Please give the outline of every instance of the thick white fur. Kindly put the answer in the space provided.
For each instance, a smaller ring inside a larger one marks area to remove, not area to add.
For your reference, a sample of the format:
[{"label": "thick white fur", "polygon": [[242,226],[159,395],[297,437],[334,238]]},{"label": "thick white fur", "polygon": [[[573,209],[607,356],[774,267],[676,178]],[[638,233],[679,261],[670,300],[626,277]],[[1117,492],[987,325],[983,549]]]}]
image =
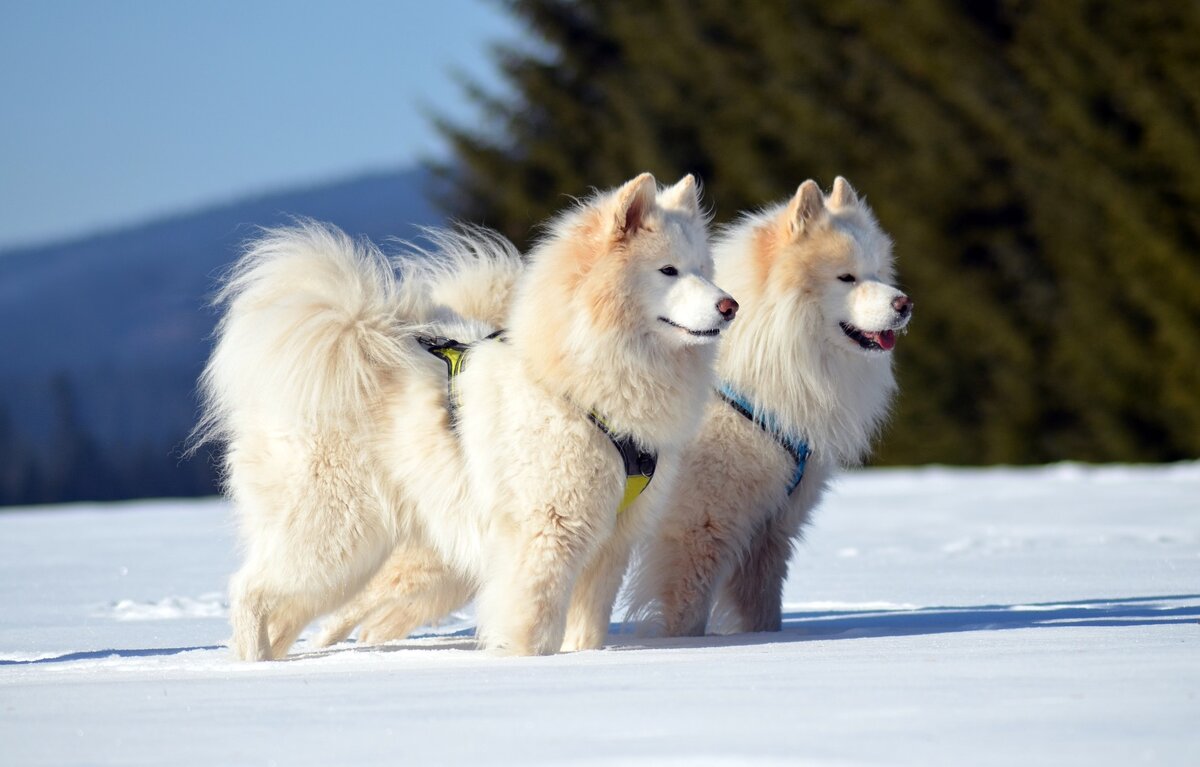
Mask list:
[{"label": "thick white fur", "polygon": [[426,321],[454,321],[463,317],[494,327],[503,327],[511,307],[515,287],[524,268],[524,261],[515,246],[498,232],[482,227],[465,225],[450,229],[426,229],[423,233],[424,244],[402,243],[404,250],[393,262],[407,276],[401,285],[401,299],[410,312]]},{"label": "thick white fur", "polygon": [[[793,545],[836,469],[861,462],[886,416],[895,388],[890,352],[865,350],[840,328],[843,321],[867,331],[903,329],[912,314],[897,312],[891,244],[866,206],[841,177],[827,200],[811,180],[802,185],[791,201],[748,216],[722,233],[714,244],[717,280],[737,297],[742,307],[737,321],[720,346],[717,376],[787,431],[804,437],[813,450],[802,483],[790,497],[785,493],[796,464],[779,444],[722,400],[714,398],[707,404],[704,425],[683,459],[682,476],[656,534],[642,552],[631,588],[632,611],[649,634],[698,635],[708,630],[727,632],[779,630],[781,622],[781,591]],[[852,284],[838,279],[843,274],[856,277]]]},{"label": "thick white fur", "polygon": [[[609,357],[613,350],[597,343],[595,323],[580,324],[557,310],[547,314],[547,305],[525,299],[520,289],[537,281],[530,274],[538,265],[527,266],[512,247],[485,247],[442,240],[438,252],[426,254],[424,300],[437,306],[430,313],[448,312],[484,322],[507,315],[510,328],[527,327],[526,336],[537,340],[547,327],[571,328],[572,349],[566,370],[552,375],[581,378],[576,386],[590,388],[602,384],[615,399],[629,399],[631,422],[613,422],[613,414],[602,410],[611,426],[631,434],[650,425],[657,432],[669,429],[653,425],[660,417],[683,418],[689,407],[701,407],[711,381],[710,374],[693,365],[677,369],[693,379],[673,382],[671,387],[687,394],[689,405],[652,396],[668,369],[652,359],[660,353],[646,347],[650,368],[639,373],[630,363],[642,353],[621,361]],[[691,175],[658,193],[655,205],[662,217],[646,221],[647,227],[678,242],[672,254],[661,249],[638,270],[625,269],[617,279],[627,284],[627,298],[641,316],[633,323],[654,330],[645,340],[667,338],[670,346],[707,345],[713,337],[696,337],[660,321],[665,318],[698,331],[722,328],[729,321],[713,315],[714,306],[728,296],[709,282],[711,263],[702,255],[707,249],[698,189]],[[438,619],[475,596],[476,586],[470,575],[418,541],[403,541],[365,589],[327,621],[318,643],[326,646],[342,640],[358,625],[358,642],[377,642],[404,637],[415,627]],[[658,470],[648,489],[618,518],[611,538],[581,575],[571,602],[563,650],[601,647],[633,542],[646,535],[651,521],[670,493],[685,437],[671,444],[660,441]],[[638,375],[637,379],[594,379],[593,369],[622,370]],[[568,237],[570,229],[562,223],[551,227],[551,237]],[[672,278],[660,272],[661,266],[674,266],[679,274]],[[546,274],[554,279],[571,276],[557,267]],[[695,411],[687,435],[693,433],[699,417]],[[551,436],[542,448],[554,451],[556,442]],[[611,311],[604,300],[591,310]],[[481,625],[488,623],[480,600]],[[667,399],[677,396],[663,390]]]},{"label": "thick white fur", "polygon": [[[206,410],[198,438],[226,441],[227,490],[233,496],[245,546],[245,562],[231,581],[233,648],[240,659],[280,658],[312,619],[341,605],[358,591],[396,547],[414,549],[417,572],[433,561],[454,575],[447,583],[478,593],[480,641],[488,647],[519,654],[554,653],[564,644],[570,607],[571,646],[596,646],[602,638],[634,535],[668,493],[679,455],[699,424],[699,412],[710,388],[714,345],[657,320],[664,312],[675,319],[697,320],[693,295],[676,319],[669,294],[676,279],[707,283],[711,326],[724,330],[726,321],[715,306],[726,295],[712,285],[704,222],[688,179],[667,192],[691,191],[691,204],[672,207],[657,202],[653,178],[646,173],[621,188],[596,195],[554,222],[521,271],[505,324],[506,340],[481,342],[471,351],[460,379],[458,429],[450,428],[444,362],[428,354],[413,339],[419,332],[476,341],[490,329],[430,309],[439,281],[417,271],[398,279],[379,252],[330,228],[309,224],[271,232],[250,247],[220,296],[226,310],[203,382]],[[604,416],[611,427],[662,455],[659,473],[644,496],[617,519],[616,508],[625,483],[620,459],[609,441],[587,418],[591,409]],[[472,248],[470,231],[447,240],[451,261]],[[475,255],[485,262],[499,251],[476,235]],[[657,271],[666,262],[678,266],[680,278],[667,279]]]}]

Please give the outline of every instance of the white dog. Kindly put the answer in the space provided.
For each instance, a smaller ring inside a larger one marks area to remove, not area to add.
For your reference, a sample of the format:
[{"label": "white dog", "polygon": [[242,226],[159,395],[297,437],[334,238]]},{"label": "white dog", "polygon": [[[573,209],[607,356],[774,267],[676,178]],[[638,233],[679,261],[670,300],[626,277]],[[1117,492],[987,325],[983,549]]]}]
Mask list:
[{"label": "white dog", "polygon": [[890,351],[911,317],[913,302],[895,287],[891,243],[849,184],[839,176],[827,201],[813,181],[806,181],[789,202],[746,217],[723,233],[714,245],[717,281],[730,288],[743,307],[738,321],[721,344],[718,363],[719,395],[708,403],[701,432],[686,453],[676,489],[656,535],[645,548],[631,587],[633,611],[651,634],[700,635],[708,629],[727,632],[780,630],[781,593],[793,545],[837,468],[860,463],[885,417],[895,389]]},{"label": "white dog", "polygon": [[[437,321],[419,273],[399,279],[379,252],[330,228],[310,224],[269,232],[242,257],[220,297],[227,309],[202,383],[207,408],[197,438],[226,441],[227,488],[239,514],[246,559],[231,584],[234,651],[243,659],[279,658],[313,618],[340,606],[363,586],[398,544],[432,552],[478,594],[479,636],[485,646],[517,654],[551,653],[563,646],[570,605],[571,646],[595,646],[602,640],[632,540],[669,489],[681,450],[695,430],[712,384],[714,343],[733,317],[737,303],[710,282],[711,260],[695,184],[690,177],[659,194],[649,173],[594,197],[554,221],[516,280],[502,338],[477,323]],[[501,241],[466,232],[458,249],[487,252]],[[648,490],[643,487],[655,452],[661,457]],[[465,352],[440,336],[471,342]]]}]

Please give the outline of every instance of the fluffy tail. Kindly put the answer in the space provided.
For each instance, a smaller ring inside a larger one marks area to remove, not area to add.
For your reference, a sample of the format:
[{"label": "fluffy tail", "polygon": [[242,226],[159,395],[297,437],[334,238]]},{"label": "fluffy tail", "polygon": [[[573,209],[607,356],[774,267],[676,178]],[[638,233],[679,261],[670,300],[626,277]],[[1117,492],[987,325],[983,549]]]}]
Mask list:
[{"label": "fluffy tail", "polygon": [[267,426],[300,427],[363,418],[387,371],[405,365],[413,352],[404,341],[406,326],[414,325],[391,265],[373,245],[355,242],[337,228],[304,221],[293,227],[266,230],[234,265],[214,303],[225,308],[216,332],[216,344],[200,382],[204,411],[192,437],[192,450],[209,440],[227,441],[237,436],[235,426],[250,420]]},{"label": "fluffy tail", "polygon": [[461,226],[454,229],[428,229],[423,233],[429,247],[409,246],[408,252],[396,260],[405,277],[401,298],[408,313],[425,321],[462,318],[497,328],[505,326],[514,287],[524,268],[521,256],[515,246],[501,234],[483,227]]}]

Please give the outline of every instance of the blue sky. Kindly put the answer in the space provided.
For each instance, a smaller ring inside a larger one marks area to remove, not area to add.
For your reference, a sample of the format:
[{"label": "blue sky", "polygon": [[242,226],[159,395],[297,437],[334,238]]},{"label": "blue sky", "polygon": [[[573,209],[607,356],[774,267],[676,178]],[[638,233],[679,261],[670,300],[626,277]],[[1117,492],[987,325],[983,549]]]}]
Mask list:
[{"label": "blue sky", "polygon": [[0,247],[65,238],[259,192],[414,164],[422,157],[446,153],[426,117],[430,107],[460,120],[474,117],[451,75],[457,70],[493,88],[499,83],[487,51],[490,43],[516,40],[519,28],[492,3],[475,0],[295,2],[184,0],[0,0]]}]

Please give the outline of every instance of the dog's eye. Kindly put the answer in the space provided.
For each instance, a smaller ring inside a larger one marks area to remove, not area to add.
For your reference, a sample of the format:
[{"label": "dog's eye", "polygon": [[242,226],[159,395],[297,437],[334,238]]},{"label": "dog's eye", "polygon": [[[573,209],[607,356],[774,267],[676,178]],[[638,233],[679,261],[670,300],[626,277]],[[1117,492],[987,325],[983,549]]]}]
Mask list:
[{"label": "dog's eye", "polygon": [[667,276],[678,276],[678,270],[673,265],[668,265],[663,267],[658,271]]},{"label": "dog's eye", "polygon": [[838,275],[837,279],[843,282],[850,283],[856,282],[856,278],[854,275],[847,273],[847,274]]}]

